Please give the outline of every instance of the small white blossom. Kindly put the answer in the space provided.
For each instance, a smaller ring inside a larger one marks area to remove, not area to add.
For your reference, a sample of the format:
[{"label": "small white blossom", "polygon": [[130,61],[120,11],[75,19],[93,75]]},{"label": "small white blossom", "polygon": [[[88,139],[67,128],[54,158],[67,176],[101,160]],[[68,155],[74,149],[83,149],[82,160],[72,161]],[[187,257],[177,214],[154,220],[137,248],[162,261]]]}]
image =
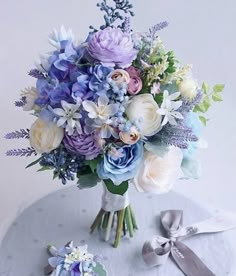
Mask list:
[{"label": "small white blossom", "polygon": [[154,83],[151,89],[151,93],[155,98],[155,94],[156,95],[160,93],[160,84],[161,83],[158,82]]},{"label": "small white blossom", "polygon": [[59,49],[61,48],[60,42],[65,40],[72,41],[74,40],[74,35],[71,29],[66,30],[64,26],[61,26],[60,30],[59,31],[55,29],[53,31],[49,36],[49,43],[56,48]]},{"label": "small white blossom", "polygon": [[118,105],[116,104],[109,104],[109,100],[107,96],[106,95],[102,95],[98,98],[98,102],[97,104],[92,101],[85,100],[83,103],[84,110],[88,112],[88,117],[92,119],[97,119],[106,120],[117,113],[118,109]]},{"label": "small white blossom", "polygon": [[181,113],[176,111],[182,105],[182,101],[181,100],[175,101],[179,96],[180,94],[180,92],[172,93],[174,94],[169,95],[169,93],[166,89],[163,93],[163,101],[161,105],[160,109],[157,110],[157,113],[164,116],[164,118],[161,125],[163,126],[167,124],[168,122],[172,125],[177,125],[176,119],[175,118],[179,119],[183,119],[183,117]]},{"label": "small white blossom", "polygon": [[114,147],[111,147],[108,153],[108,155],[112,157],[113,160],[116,160],[123,157],[124,155],[123,150],[122,148],[118,149]]},{"label": "small white blossom", "polygon": [[67,134],[72,135],[72,133],[73,135],[75,128],[80,135],[82,132],[81,124],[80,123],[79,119],[82,117],[80,113],[78,112],[81,105],[81,101],[78,101],[77,104],[73,104],[67,103],[68,102],[62,100],[61,102],[62,108],[57,108],[53,109],[54,113],[61,118],[57,121],[57,126],[61,127],[65,127],[65,130],[69,133]]}]

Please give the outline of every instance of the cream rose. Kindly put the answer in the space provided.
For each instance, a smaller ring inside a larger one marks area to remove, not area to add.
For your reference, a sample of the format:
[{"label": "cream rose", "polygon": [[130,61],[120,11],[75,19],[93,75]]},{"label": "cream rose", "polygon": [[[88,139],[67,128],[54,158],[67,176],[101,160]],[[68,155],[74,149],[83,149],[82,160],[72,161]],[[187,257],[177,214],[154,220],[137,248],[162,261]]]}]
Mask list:
[{"label": "cream rose", "polygon": [[36,88],[32,87],[30,88],[28,88],[23,91],[22,92],[21,96],[24,97],[25,97],[26,101],[25,105],[23,106],[23,110],[26,111],[30,111],[34,109],[37,109],[38,106],[35,105],[35,101],[38,97],[38,94]]},{"label": "cream rose", "polygon": [[47,153],[51,151],[59,146],[64,136],[64,132],[63,128],[59,128],[56,124],[52,123],[49,123],[39,118],[32,125],[29,133],[30,141],[31,146],[39,153]]},{"label": "cream rose", "polygon": [[158,194],[168,192],[172,187],[174,183],[179,176],[181,171],[180,169],[183,156],[181,149],[173,146],[170,146],[167,152],[162,157],[152,152],[146,151],[144,154],[143,164],[140,167],[138,174],[134,177],[133,181],[138,191],[143,192],[149,192]]},{"label": "cream rose", "polygon": [[127,71],[126,71],[122,69],[117,69],[112,72],[111,71],[110,78],[117,84],[115,85],[120,86],[124,83],[128,84],[130,81],[130,77]]},{"label": "cream rose", "polygon": [[134,144],[140,139],[140,135],[138,131],[135,127],[131,127],[130,131],[128,132],[121,132],[120,131],[119,136],[121,140],[122,141],[126,144]]},{"label": "cream rose", "polygon": [[160,130],[161,126],[161,122],[162,116],[157,112],[159,108],[152,95],[148,94],[142,94],[133,97],[130,104],[128,105],[126,109],[126,113],[130,121],[136,121],[140,119],[140,131],[141,135],[146,136],[151,136],[155,134]]},{"label": "cream rose", "polygon": [[183,97],[187,98],[187,99],[191,100],[197,95],[197,91],[198,85],[196,81],[194,79],[190,78],[187,78],[185,79],[179,83],[178,87],[179,91]]}]

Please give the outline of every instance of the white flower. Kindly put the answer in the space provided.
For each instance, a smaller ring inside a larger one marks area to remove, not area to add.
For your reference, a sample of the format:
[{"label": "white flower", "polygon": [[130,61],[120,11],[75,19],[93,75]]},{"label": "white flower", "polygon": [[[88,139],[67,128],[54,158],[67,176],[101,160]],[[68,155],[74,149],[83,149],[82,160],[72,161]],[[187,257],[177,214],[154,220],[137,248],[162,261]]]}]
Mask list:
[{"label": "white flower", "polygon": [[116,147],[111,147],[109,151],[108,150],[108,155],[112,157],[113,160],[116,160],[124,156],[123,150],[122,148],[118,149],[114,148]]},{"label": "white flower", "polygon": [[30,129],[29,135],[30,139],[30,145],[39,153],[47,153],[51,151],[59,146],[64,136],[64,130],[56,125],[57,124],[47,122],[39,118],[33,123],[33,124]]},{"label": "white flower", "polygon": [[159,110],[157,110],[158,114],[163,115],[164,117],[164,118],[161,125],[163,126],[167,124],[168,122],[172,125],[177,125],[175,118],[179,119],[183,119],[183,117],[181,113],[176,111],[182,104],[182,101],[180,100],[178,101],[174,101],[179,97],[180,93],[178,92],[174,93],[170,95],[169,94],[169,93],[166,89],[163,93],[163,101]]},{"label": "white flower", "polygon": [[155,94],[156,95],[160,93],[160,84],[161,83],[158,82],[154,83],[151,89],[151,93],[155,98]]},{"label": "white flower", "polygon": [[181,171],[180,168],[183,156],[181,149],[170,145],[168,150],[163,156],[159,156],[152,152],[146,151],[144,154],[143,164],[140,167],[138,174],[134,177],[133,181],[138,191],[143,192],[150,192],[158,194],[168,192],[172,187],[174,183],[177,179]]},{"label": "white flower", "polygon": [[40,59],[35,62],[35,64],[36,68],[41,72],[45,73],[46,71],[47,73],[50,68],[51,64],[49,61],[50,56],[51,58],[52,53],[46,53],[44,54],[40,54],[39,58]]},{"label": "white flower", "polygon": [[161,126],[161,115],[157,112],[159,108],[152,95],[150,94],[141,94],[134,97],[133,97],[129,105],[127,106],[126,111],[127,116],[130,121],[135,121],[139,120],[140,135],[144,136],[151,136],[155,134],[160,130]]},{"label": "white flower", "polygon": [[34,109],[36,109],[35,101],[38,97],[38,95],[37,91],[35,87],[30,87],[32,88],[26,88],[22,91],[21,96],[24,97],[25,97],[26,101],[25,105],[23,106],[23,110],[26,111],[30,111]]},{"label": "white flower", "polygon": [[198,90],[198,86],[197,82],[193,79],[189,77],[190,78],[185,78],[184,80],[179,83],[178,87],[179,91],[183,97],[187,98],[187,99],[191,100],[196,97]]},{"label": "white flower", "polygon": [[86,100],[82,103],[85,110],[86,111],[88,112],[88,117],[92,119],[96,119],[97,118],[102,120],[106,120],[110,117],[114,115],[118,110],[118,105],[116,104],[108,104],[109,102],[109,100],[107,96],[105,95],[101,95],[98,99],[98,104],[97,104],[92,101],[90,101]]},{"label": "white flower", "polygon": [[86,120],[86,132],[89,133],[90,133],[94,132],[98,134],[98,136],[102,139],[110,138],[112,136],[116,138],[118,138],[118,136],[113,126],[113,120],[111,119],[103,120],[96,118],[98,119],[92,120]]},{"label": "white flower", "polygon": [[53,109],[53,111],[56,115],[60,117],[58,121],[57,120],[57,125],[60,127],[65,127],[65,130],[69,133],[67,134],[72,135],[72,133],[73,135],[75,128],[80,135],[82,132],[81,124],[80,123],[79,119],[82,117],[80,113],[78,112],[81,105],[81,101],[79,101],[78,99],[77,104],[73,104],[67,103],[68,102],[62,100],[61,102],[62,108],[57,108]]},{"label": "white flower", "polygon": [[53,31],[49,36],[49,43],[56,48],[59,49],[61,48],[60,42],[68,40],[69,41],[73,41],[74,39],[74,35],[71,29],[66,30],[64,26],[61,26],[60,30],[59,31],[55,29]]}]

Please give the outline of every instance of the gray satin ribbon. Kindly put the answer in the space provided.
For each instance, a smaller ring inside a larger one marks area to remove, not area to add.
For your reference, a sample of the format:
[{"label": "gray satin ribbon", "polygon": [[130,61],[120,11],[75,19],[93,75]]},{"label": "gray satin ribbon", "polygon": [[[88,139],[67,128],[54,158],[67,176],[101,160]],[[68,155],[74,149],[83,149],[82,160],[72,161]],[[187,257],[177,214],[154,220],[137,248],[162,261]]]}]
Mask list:
[{"label": "gray satin ribbon", "polygon": [[181,241],[194,235],[204,233],[216,233],[236,228],[236,214],[226,212],[218,214],[218,215],[207,220],[192,225],[187,227],[182,227],[183,219],[183,211],[179,210],[167,210],[160,213],[161,224],[166,232],[166,237],[156,235],[151,240],[144,243],[142,251],[143,258],[146,264],[151,267],[165,264],[166,261],[170,255],[178,266],[186,276],[216,276],[201,260],[192,250],[183,243]]}]

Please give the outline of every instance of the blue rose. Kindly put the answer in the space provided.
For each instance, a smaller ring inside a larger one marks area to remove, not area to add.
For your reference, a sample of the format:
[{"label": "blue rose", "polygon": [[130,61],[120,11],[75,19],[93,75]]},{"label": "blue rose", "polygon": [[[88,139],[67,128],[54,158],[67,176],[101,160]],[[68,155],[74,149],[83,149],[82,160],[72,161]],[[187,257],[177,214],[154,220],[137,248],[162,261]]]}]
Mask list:
[{"label": "blue rose", "polygon": [[143,157],[143,143],[137,143],[133,145],[118,146],[114,146],[109,150],[106,153],[102,162],[98,164],[97,168],[97,172],[100,179],[111,179],[114,184],[118,185],[125,181],[133,178],[136,174],[139,168],[141,161]]}]

